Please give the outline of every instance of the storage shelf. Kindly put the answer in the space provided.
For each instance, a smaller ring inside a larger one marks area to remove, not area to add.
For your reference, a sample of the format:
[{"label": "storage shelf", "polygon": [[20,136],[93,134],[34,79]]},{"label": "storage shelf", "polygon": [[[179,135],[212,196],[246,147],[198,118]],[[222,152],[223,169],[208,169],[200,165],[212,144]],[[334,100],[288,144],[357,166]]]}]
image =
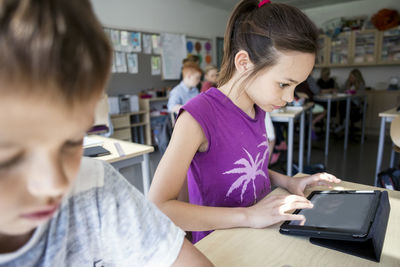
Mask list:
[{"label": "storage shelf", "polygon": [[376,30],[367,30],[347,32],[341,33],[333,39],[325,35],[320,35],[319,42],[322,48],[318,53],[315,67],[345,67],[368,66],[398,65],[400,64],[400,60],[387,60],[387,58],[396,58],[399,53],[398,49],[392,48],[400,44],[400,27],[383,32]]},{"label": "storage shelf", "polygon": [[134,123],[130,125],[132,127],[136,127],[148,125],[148,122],[142,122],[140,123]]}]

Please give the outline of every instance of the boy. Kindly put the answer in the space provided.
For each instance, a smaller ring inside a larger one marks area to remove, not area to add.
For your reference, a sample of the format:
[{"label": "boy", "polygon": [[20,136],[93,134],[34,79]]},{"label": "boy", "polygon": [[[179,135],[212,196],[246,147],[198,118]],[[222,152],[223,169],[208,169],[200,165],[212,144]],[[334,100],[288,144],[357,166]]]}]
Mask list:
[{"label": "boy", "polygon": [[198,64],[194,62],[188,61],[183,66],[182,71],[183,79],[180,84],[179,84],[171,90],[168,102],[168,108],[169,112],[178,113],[179,109],[183,105],[188,101],[199,94],[198,90],[197,85],[200,81],[202,73],[202,71],[198,65]]},{"label": "boy", "polygon": [[86,132],[93,124],[95,107],[102,94],[109,75],[112,49],[87,0],[10,0],[0,2],[0,117],[1,127],[0,134],[0,266],[163,266],[210,265],[209,261],[183,238],[185,234],[151,204],[150,204],[109,165],[92,159],[82,159],[82,141]]}]

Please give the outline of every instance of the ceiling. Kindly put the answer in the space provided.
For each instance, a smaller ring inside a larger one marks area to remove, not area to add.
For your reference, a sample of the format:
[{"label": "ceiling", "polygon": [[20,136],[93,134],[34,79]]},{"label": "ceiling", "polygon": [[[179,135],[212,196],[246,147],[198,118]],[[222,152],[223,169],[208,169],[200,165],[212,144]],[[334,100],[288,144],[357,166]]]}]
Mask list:
[{"label": "ceiling", "polygon": [[[340,3],[356,1],[360,1],[358,0],[272,0],[272,2],[274,2],[285,3],[296,7],[300,9],[305,9],[324,6],[332,5]],[[229,11],[231,11],[235,5],[235,4],[239,2],[239,0],[191,0],[193,1],[200,2],[207,5],[222,9]]]}]

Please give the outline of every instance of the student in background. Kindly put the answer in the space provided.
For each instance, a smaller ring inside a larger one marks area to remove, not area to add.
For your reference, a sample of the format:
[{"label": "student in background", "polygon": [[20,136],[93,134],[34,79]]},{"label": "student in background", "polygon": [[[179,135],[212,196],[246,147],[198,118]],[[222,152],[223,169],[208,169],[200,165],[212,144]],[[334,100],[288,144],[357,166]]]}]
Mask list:
[{"label": "student in background", "polygon": [[[362,117],[363,108],[361,99],[352,99],[350,109],[350,138],[353,140],[358,141],[357,131],[361,129],[355,125],[357,122],[361,121]],[[351,94],[355,94],[358,92],[364,92],[365,88],[365,82],[363,77],[359,69],[354,69],[350,72],[345,84],[345,92]],[[346,112],[346,105],[345,101],[342,101],[339,106],[340,112],[340,117],[342,123],[345,120]]]},{"label": "student in background", "polygon": [[[290,210],[301,208],[311,208],[312,204],[303,196],[305,187],[316,185],[336,183],[341,181],[331,175],[322,173],[295,179],[268,169],[268,146],[265,123],[265,113],[281,107],[292,101],[295,86],[306,79],[313,67],[318,46],[318,31],[314,24],[298,9],[284,4],[253,0],[243,0],[237,4],[229,20],[224,39],[224,57],[218,83],[218,88],[213,88],[191,100],[181,108],[169,145],[157,168],[149,193],[149,199],[153,201],[178,225],[187,231],[193,231],[193,242],[197,242],[213,230],[237,227],[263,228],[285,220],[305,220],[301,215],[289,214]],[[271,185],[283,187],[294,195],[269,196]],[[177,198],[187,191],[190,203],[186,203]]]},{"label": "student in background", "polygon": [[0,266],[169,266],[210,265],[209,261],[184,238],[184,233],[135,189],[109,164],[94,159],[82,158],[82,142],[87,130],[93,125],[96,106],[102,95],[110,73],[112,48],[93,12],[89,1],[85,0],[23,0],[0,1],[0,116],[1,127],[0,134]]},{"label": "student in background", "polygon": [[337,92],[338,88],[338,87],[335,81],[331,76],[330,78],[330,68],[326,67],[325,67],[323,68],[322,68],[320,73],[320,77],[317,81],[317,84],[321,91],[321,93],[333,93]]},{"label": "student in background", "polygon": [[168,105],[168,109],[170,112],[177,113],[181,107],[183,105],[191,99],[199,94],[198,88],[195,86],[200,82],[202,71],[198,65],[191,61],[187,61],[183,66],[182,70],[183,80],[176,86],[172,89],[169,96]]},{"label": "student in background", "polygon": [[217,79],[218,71],[217,67],[212,65],[208,65],[204,70],[204,80],[202,83],[201,92],[204,92],[208,90],[209,88],[218,86],[217,85]]},{"label": "student in background", "polygon": [[365,82],[363,77],[359,69],[353,69],[349,74],[349,75],[345,83],[345,91],[353,94],[357,92],[357,91],[361,91],[365,90]]}]

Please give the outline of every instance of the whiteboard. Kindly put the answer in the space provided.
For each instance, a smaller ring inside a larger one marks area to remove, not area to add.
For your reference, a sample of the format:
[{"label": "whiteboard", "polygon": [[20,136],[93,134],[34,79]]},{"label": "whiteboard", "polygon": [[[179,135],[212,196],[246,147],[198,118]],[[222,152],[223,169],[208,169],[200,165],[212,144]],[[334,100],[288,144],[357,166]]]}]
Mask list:
[{"label": "whiteboard", "polygon": [[162,72],[164,80],[177,80],[180,78],[182,63],[183,59],[186,58],[187,53],[186,48],[186,39],[185,35],[165,33],[161,33],[160,35],[162,51]]}]

